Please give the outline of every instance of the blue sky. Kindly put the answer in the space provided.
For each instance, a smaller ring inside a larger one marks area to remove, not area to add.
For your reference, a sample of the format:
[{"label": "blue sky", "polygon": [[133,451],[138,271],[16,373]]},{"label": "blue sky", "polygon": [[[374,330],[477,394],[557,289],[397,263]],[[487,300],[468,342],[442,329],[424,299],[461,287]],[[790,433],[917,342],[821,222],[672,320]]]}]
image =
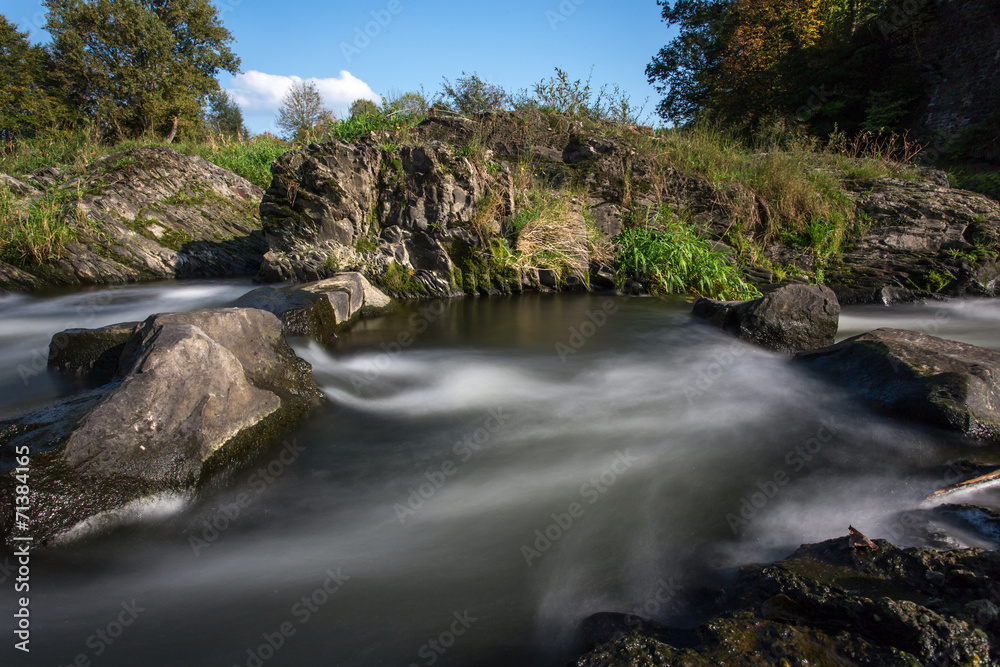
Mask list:
[{"label": "blue sky", "polygon": [[[487,2],[410,0],[310,1],[214,0],[224,23],[235,37],[234,50],[241,57],[243,74],[219,79],[241,104],[248,125],[255,133],[270,129],[281,97],[295,78],[314,80],[332,110],[342,114],[353,99],[416,89],[423,85],[426,93],[438,93],[443,76],[453,80],[464,72],[474,73],[513,92],[553,75],[555,66],[566,70],[573,79],[586,78],[593,67],[592,85],[617,84],[638,103],[649,96],[648,112],[659,98],[643,73],[646,65],[672,34],[660,19],[660,9],[655,0],[560,0]],[[44,11],[40,1],[5,0],[2,14],[31,33],[33,41],[43,41]]]}]

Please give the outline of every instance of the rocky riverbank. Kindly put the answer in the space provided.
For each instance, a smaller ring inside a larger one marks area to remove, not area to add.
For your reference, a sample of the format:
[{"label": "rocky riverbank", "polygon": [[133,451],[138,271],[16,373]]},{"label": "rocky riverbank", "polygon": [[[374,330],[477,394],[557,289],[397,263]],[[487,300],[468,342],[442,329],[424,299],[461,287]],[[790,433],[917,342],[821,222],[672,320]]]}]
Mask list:
[{"label": "rocky riverbank", "polygon": [[[831,172],[837,197],[856,221],[850,230],[817,230],[753,231],[732,202],[739,200],[768,230],[775,224],[768,200],[744,183],[709,178],[663,157],[667,144],[649,128],[593,124],[551,114],[496,113],[473,118],[430,117],[400,137],[375,132],[356,141],[315,144],[285,154],[272,165],[273,180],[267,192],[199,158],[180,155],[165,147],[141,148],[103,158],[75,176],[44,168],[19,180],[4,176],[3,183],[24,208],[43,198],[64,202],[63,217],[75,237],[59,258],[45,264],[0,264],[0,289],[24,291],[48,285],[114,283],[176,277],[254,275],[263,282],[323,280],[346,270],[358,271],[390,293],[401,296],[513,293],[524,289],[615,288],[616,273],[612,240],[623,228],[640,224],[664,205],[731,257],[739,256],[750,279],[762,287],[791,282],[820,282],[834,289],[841,303],[888,303],[936,296],[997,295],[1000,204],[980,195],[950,188],[944,173],[912,169],[909,181],[898,177],[869,178]],[[567,200],[556,224],[541,227],[528,243],[519,237],[532,205],[525,193],[532,187]],[[836,252],[825,250],[823,235],[838,236]],[[537,255],[511,260],[531,244]]]}]

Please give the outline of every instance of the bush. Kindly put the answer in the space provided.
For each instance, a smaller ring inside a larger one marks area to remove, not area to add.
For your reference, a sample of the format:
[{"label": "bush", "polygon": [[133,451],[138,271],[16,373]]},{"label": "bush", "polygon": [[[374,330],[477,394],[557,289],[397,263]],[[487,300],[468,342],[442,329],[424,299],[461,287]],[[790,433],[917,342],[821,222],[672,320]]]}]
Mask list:
[{"label": "bush", "polygon": [[647,286],[653,294],[680,294],[695,293],[721,299],[747,299],[759,296],[757,290],[745,281],[722,253],[714,250],[709,242],[699,236],[691,226],[675,218],[669,208],[662,208],[654,221],[642,226],[624,230],[615,237],[616,251],[615,267],[618,281],[622,285],[633,279]]},{"label": "bush", "polygon": [[461,76],[452,84],[447,78],[443,78],[442,91],[439,97],[454,110],[463,115],[474,115],[506,109],[510,102],[510,95],[501,87],[483,80],[476,73],[467,74],[463,71]]}]

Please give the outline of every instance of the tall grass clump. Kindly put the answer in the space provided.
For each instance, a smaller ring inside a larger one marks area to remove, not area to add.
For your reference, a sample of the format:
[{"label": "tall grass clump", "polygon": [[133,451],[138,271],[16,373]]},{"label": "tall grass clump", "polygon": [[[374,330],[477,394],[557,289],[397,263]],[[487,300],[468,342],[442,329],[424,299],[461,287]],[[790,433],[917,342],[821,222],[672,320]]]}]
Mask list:
[{"label": "tall grass clump", "polygon": [[675,217],[669,208],[663,207],[654,219],[643,225],[623,230],[615,237],[616,253],[615,265],[617,281],[621,284],[634,280],[644,284],[654,294],[695,294],[724,299],[747,299],[759,296],[757,290],[746,282],[737,270],[722,253],[714,250],[710,242],[698,235],[690,225]]},{"label": "tall grass clump", "polygon": [[512,264],[523,270],[538,269],[553,269],[563,278],[574,273],[586,275],[589,256],[589,235],[583,215],[572,206],[573,194],[567,191],[551,191],[541,188],[527,191],[519,211],[508,223],[508,229],[514,238]]},{"label": "tall grass clump", "polygon": [[18,203],[10,189],[0,186],[0,260],[21,268],[27,268],[63,257],[67,243],[75,239],[75,232],[65,220],[66,201],[57,197],[42,197],[34,201]]}]

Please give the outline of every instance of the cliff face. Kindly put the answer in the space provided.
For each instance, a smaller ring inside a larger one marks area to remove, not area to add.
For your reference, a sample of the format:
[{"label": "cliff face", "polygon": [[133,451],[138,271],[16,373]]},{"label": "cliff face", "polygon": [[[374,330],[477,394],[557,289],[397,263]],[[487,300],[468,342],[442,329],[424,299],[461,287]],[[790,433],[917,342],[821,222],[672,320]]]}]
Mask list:
[{"label": "cliff face", "polygon": [[[923,77],[925,96],[917,110],[918,129],[931,140],[930,153],[939,153],[956,142],[960,142],[962,152],[969,157],[1000,162],[1000,8],[1000,4],[993,0],[938,0],[933,10],[933,19],[919,35],[916,52],[920,55],[912,68]],[[930,0],[920,0],[914,6],[926,5]],[[905,11],[898,18],[902,21],[909,19]]]}]

